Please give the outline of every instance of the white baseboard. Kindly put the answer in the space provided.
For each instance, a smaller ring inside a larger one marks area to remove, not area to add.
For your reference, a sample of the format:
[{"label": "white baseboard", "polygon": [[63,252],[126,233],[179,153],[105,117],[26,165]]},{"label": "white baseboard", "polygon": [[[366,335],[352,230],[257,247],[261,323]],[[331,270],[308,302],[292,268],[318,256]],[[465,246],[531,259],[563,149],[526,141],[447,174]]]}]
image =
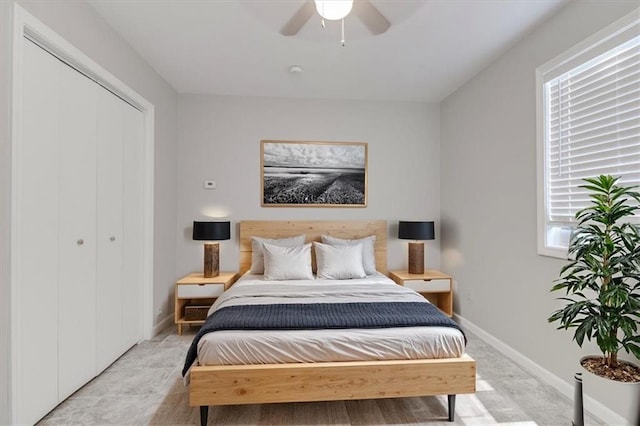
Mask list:
[{"label": "white baseboard", "polygon": [[[510,359],[522,368],[545,383],[553,387],[564,395],[573,400],[574,396],[574,389],[573,385],[568,383],[503,342],[494,336],[462,317],[456,314],[455,319],[459,322],[462,327],[467,329]],[[605,423],[612,425],[622,425],[627,424],[626,420],[618,414],[593,398],[587,395],[583,395],[585,410]],[[588,411],[585,407],[589,407]]]},{"label": "white baseboard", "polygon": [[171,323],[173,322],[174,316],[172,312],[171,314],[167,316],[159,322],[153,327],[152,336],[156,336],[158,334],[163,330]]}]

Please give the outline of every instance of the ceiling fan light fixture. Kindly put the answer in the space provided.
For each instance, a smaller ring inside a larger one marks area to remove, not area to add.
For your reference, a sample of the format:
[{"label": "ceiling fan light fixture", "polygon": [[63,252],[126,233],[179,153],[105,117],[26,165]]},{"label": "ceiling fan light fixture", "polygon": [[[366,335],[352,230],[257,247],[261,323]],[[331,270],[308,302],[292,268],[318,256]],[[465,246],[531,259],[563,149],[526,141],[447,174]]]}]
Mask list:
[{"label": "ceiling fan light fixture", "polygon": [[351,12],[353,5],[353,0],[314,0],[317,12],[323,18],[329,20],[339,20],[344,18]]}]

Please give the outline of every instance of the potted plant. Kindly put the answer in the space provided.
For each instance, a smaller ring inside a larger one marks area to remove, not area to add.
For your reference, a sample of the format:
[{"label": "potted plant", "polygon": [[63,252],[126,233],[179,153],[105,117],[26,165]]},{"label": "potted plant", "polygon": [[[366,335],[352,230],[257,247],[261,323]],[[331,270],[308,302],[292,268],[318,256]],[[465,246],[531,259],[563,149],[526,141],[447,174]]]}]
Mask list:
[{"label": "potted plant", "polygon": [[617,185],[619,178],[603,175],[598,177],[585,179],[586,184],[580,187],[588,191],[592,204],[576,213],[577,227],[570,240],[568,251],[570,262],[564,266],[551,291],[565,291],[565,296],[558,299],[565,302],[563,307],[552,313],[548,322],[559,322],[558,329],[575,329],[573,338],[581,348],[584,341],[594,339],[602,353],[601,357],[594,356],[582,358],[581,364],[587,371],[612,380],[626,382],[640,382],[640,368],[630,363],[618,360],[618,353],[622,349],[640,359],[640,229],[629,220],[640,208],[640,194],[634,188]]}]

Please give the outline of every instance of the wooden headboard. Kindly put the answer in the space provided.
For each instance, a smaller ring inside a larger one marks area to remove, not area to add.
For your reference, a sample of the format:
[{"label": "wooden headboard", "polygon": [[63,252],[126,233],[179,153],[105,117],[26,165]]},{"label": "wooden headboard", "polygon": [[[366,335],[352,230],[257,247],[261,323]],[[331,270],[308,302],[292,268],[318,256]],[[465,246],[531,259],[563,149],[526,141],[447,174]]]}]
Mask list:
[{"label": "wooden headboard", "polygon": [[375,250],[376,266],[377,270],[385,274],[387,273],[387,223],[383,220],[373,221],[240,221],[240,263],[239,267],[241,275],[250,269],[252,248],[251,240],[252,236],[267,238],[283,238],[302,234],[306,234],[306,242],[320,241],[323,234],[348,239],[361,238],[371,235],[376,235]]}]

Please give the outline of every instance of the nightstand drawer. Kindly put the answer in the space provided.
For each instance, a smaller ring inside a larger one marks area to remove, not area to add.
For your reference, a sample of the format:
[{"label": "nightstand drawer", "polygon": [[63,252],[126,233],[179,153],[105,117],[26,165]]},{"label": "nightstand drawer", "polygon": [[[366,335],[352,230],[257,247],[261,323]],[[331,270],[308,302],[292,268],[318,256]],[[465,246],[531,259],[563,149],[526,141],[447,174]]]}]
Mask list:
[{"label": "nightstand drawer", "polygon": [[224,284],[205,284],[203,285],[192,284],[188,285],[177,285],[177,298],[216,298],[220,296],[224,291]]},{"label": "nightstand drawer", "polygon": [[404,286],[412,289],[419,292],[447,292],[451,290],[451,281],[448,279],[433,279],[429,281],[419,280],[404,280]]}]

